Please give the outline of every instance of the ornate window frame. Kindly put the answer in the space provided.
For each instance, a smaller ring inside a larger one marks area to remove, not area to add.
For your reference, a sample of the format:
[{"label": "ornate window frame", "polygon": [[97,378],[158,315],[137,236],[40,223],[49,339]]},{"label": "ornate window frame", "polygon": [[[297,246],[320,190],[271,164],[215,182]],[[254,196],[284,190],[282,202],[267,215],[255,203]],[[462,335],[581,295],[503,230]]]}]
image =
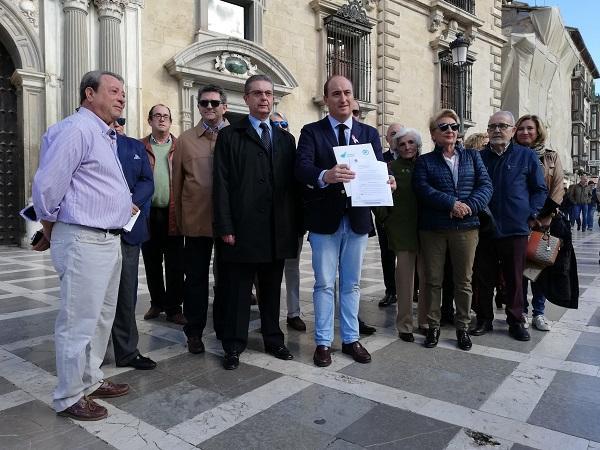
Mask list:
[{"label": "ornate window frame", "polygon": [[[320,41],[317,53],[320,69],[317,73],[317,91],[313,97],[313,103],[319,106],[323,115],[326,113],[326,109],[321,88],[327,78],[327,70],[326,66],[327,56],[327,30],[325,26],[325,21],[328,17],[336,15],[341,10],[340,14],[346,14],[347,8],[342,11],[342,8],[349,7],[354,9],[352,13],[354,18],[359,14],[363,22],[363,26],[371,28],[377,26],[377,19],[369,16],[366,12],[373,10],[375,6],[373,1],[365,0],[348,0],[347,4],[340,7],[340,3],[332,0],[312,0],[309,4],[315,14],[315,28],[320,34]],[[373,103],[357,99],[361,109],[361,118],[364,118],[368,112],[377,110],[377,105]],[[374,84],[371,83],[371,90]],[[361,11],[356,11],[357,7]]]}]

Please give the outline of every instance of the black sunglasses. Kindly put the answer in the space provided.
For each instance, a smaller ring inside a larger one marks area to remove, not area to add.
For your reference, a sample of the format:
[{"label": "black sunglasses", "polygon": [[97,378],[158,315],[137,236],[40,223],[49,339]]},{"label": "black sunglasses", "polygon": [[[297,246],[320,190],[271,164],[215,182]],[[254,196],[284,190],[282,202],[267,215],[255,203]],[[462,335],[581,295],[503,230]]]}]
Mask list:
[{"label": "black sunglasses", "polygon": [[445,132],[449,129],[450,129],[453,131],[458,131],[460,127],[460,125],[456,123],[452,124],[444,123],[440,123],[442,124],[438,124],[437,126],[440,131]]},{"label": "black sunglasses", "polygon": [[288,122],[286,121],[272,121],[272,122],[275,126],[283,128],[287,128],[288,126]]},{"label": "black sunglasses", "polygon": [[115,122],[119,125],[122,126],[124,126],[126,123],[126,119],[121,117],[120,117],[118,118],[117,118]]},{"label": "black sunglasses", "polygon": [[210,104],[213,108],[217,108],[222,102],[219,100],[199,100],[198,104],[203,107],[206,108]]}]

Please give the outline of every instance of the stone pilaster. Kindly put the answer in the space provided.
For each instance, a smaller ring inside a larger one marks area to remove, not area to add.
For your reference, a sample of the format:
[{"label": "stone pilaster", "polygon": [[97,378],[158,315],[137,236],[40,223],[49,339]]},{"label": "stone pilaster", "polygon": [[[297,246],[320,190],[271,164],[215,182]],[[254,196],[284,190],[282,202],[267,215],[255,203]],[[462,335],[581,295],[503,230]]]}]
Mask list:
[{"label": "stone pilaster", "polygon": [[94,0],[94,3],[98,9],[98,19],[100,24],[99,37],[99,69],[113,72],[118,74],[122,74],[122,63],[121,36],[120,29],[123,16],[128,0]]},{"label": "stone pilaster", "polygon": [[64,64],[63,87],[63,116],[67,116],[73,113],[75,109],[79,106],[79,85],[82,77],[88,70],[88,39],[87,20],[89,0],[62,0],[64,15]]}]

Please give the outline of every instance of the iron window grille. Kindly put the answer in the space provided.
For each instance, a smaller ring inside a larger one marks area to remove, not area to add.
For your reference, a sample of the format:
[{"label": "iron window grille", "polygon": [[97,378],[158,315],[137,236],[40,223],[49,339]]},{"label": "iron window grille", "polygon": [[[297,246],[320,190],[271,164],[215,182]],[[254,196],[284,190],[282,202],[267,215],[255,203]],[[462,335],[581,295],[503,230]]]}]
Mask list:
[{"label": "iron window grille", "polygon": [[469,13],[474,15],[475,13],[475,0],[445,0],[445,2],[453,5]]},{"label": "iron window grille", "polygon": [[463,76],[462,91],[459,91],[459,81],[460,71],[458,67],[453,64],[451,53],[446,51],[439,56],[441,75],[441,109],[452,109],[460,113],[457,109],[459,106],[459,96],[462,95],[464,99],[464,108],[465,108],[463,120],[471,121],[472,115],[472,71],[473,61],[468,59],[463,69]]},{"label": "iron window grille", "polygon": [[334,75],[341,75],[351,80],[353,86],[354,98],[361,101],[370,102],[371,92],[371,68],[370,39],[371,27],[368,23],[364,24],[350,18],[341,17],[336,14],[328,16],[323,20],[326,32],[326,70],[327,78]]}]

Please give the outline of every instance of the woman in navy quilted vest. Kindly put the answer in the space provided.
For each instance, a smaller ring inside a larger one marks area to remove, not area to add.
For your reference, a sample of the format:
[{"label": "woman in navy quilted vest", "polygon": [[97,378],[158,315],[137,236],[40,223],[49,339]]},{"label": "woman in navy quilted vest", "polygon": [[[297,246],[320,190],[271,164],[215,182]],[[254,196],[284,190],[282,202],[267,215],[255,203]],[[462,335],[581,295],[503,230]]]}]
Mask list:
[{"label": "woman in navy quilted vest", "polygon": [[458,348],[469,351],[472,345],[468,333],[472,295],[471,280],[479,227],[478,213],[486,207],[492,196],[492,184],[478,151],[463,148],[457,141],[459,126],[459,118],[453,110],[445,109],[434,115],[429,124],[431,136],[435,146],[432,152],[423,155],[417,159],[413,174],[413,187],[418,200],[418,223],[421,253],[423,258],[425,277],[425,296],[428,306],[428,329],[424,346],[431,349],[437,345],[440,333],[440,319],[441,295],[446,251],[449,251],[453,269],[454,295],[456,307],[455,323]]}]

